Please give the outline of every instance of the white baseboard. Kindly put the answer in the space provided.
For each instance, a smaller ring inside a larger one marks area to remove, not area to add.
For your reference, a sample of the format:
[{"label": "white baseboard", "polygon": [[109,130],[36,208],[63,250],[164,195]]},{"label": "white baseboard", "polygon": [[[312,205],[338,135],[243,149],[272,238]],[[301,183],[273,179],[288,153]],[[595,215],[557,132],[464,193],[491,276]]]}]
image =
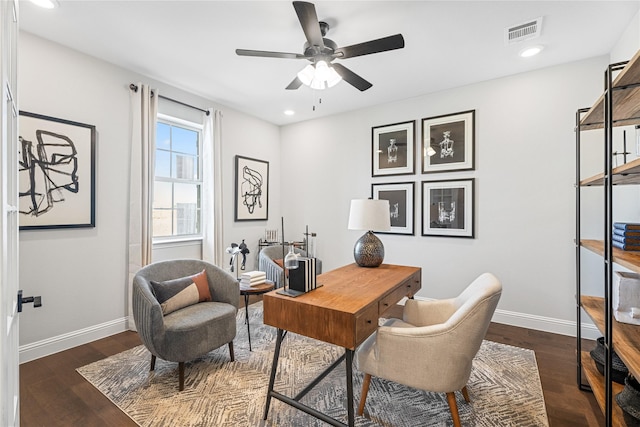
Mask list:
[{"label": "white baseboard", "polygon": [[116,334],[127,330],[127,318],[121,318],[90,327],[49,338],[29,344],[23,345],[19,347],[19,359],[21,364],[84,344]]},{"label": "white baseboard", "polygon": [[[492,321],[498,323],[564,335],[576,337],[576,322],[540,316],[497,309],[494,314]],[[594,340],[602,335],[594,324],[582,322],[582,338]]]},{"label": "white baseboard", "polygon": [[[576,322],[523,313],[514,312],[505,310],[497,309],[492,318],[492,322],[546,332],[576,337]],[[595,340],[602,335],[594,324],[586,322],[582,322],[582,338]],[[430,298],[416,297],[419,300],[430,300]]]},{"label": "white baseboard", "polygon": [[[19,350],[20,363],[24,363],[100,339],[128,330],[127,318],[122,318],[98,325],[21,346]],[[492,319],[493,322],[514,326],[575,337],[576,333],[576,322],[497,309]],[[594,325],[589,323],[583,323],[582,332],[582,337],[586,339],[595,339],[602,335]],[[430,300],[427,298],[415,297],[420,300]]]}]

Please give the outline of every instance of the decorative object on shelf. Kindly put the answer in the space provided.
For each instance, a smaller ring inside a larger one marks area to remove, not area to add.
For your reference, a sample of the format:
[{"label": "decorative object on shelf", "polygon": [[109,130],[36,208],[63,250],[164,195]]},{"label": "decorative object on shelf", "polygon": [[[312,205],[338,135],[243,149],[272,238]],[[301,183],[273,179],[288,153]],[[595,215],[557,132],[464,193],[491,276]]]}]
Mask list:
[{"label": "decorative object on shelf", "polygon": [[19,230],[36,229],[95,227],[95,156],[96,130],[95,126],[27,112],[19,111],[19,154],[18,158],[19,192]]},{"label": "decorative object on shelf", "polygon": [[422,119],[422,142],[423,146],[422,165],[422,173],[466,170],[474,170],[475,122],[475,109],[462,112],[426,118]]},{"label": "decorative object on shelf", "polygon": [[640,224],[635,223],[613,222],[612,242],[612,246],[622,250],[631,251],[640,251]]},{"label": "decorative object on shelf", "polygon": [[265,232],[265,236],[264,241],[267,242],[277,242],[279,243],[278,229],[266,229]]},{"label": "decorative object on shelf", "polygon": [[[231,254],[230,263],[230,272],[236,271],[236,278],[239,278],[238,275],[239,274],[238,269],[245,270],[246,260],[246,255],[250,253],[250,251],[245,243],[243,238],[240,245],[233,243],[228,247],[226,249],[226,253]],[[238,267],[239,262],[237,257],[242,254],[242,263]]]},{"label": "decorative object on shelf", "polygon": [[291,243],[289,248],[289,252],[285,255],[284,250],[286,242],[284,240],[284,219],[285,218],[281,217],[282,241],[282,246],[283,258],[282,258],[284,273],[284,282],[285,286],[281,289],[277,291],[279,294],[286,295],[292,297],[296,297],[304,293],[299,291],[293,290],[290,287],[290,276],[289,271],[298,268],[298,258],[295,252],[293,243]]},{"label": "decorative object on shelf", "polygon": [[[624,384],[625,379],[629,372],[628,368],[615,352],[614,350],[612,353],[612,380],[620,384]],[[590,351],[590,356],[594,361],[598,371],[604,376],[605,353],[604,344],[604,337],[599,337],[597,341],[596,347]]]},{"label": "decorative object on shelf", "polygon": [[474,178],[456,180],[422,181],[422,236],[438,236],[474,238]]},{"label": "decorative object on shelf", "polygon": [[236,163],[235,192],[235,221],[245,221],[268,220],[269,162],[246,157],[235,155]]},{"label": "decorative object on shelf", "polygon": [[372,176],[379,176],[415,174],[415,121],[372,127]]},{"label": "decorative object on shelf", "polygon": [[402,182],[396,183],[372,184],[372,199],[388,200],[390,207],[390,231],[381,233],[409,235],[414,235],[414,211],[414,194],[415,182]]},{"label": "decorative object on shelf", "polygon": [[630,324],[640,325],[640,274],[628,272],[615,271],[614,276],[612,298],[613,299],[612,308],[617,321]]},{"label": "decorative object on shelf", "polygon": [[640,427],[640,385],[636,379],[630,375],[625,378],[625,386],[621,393],[617,394],[615,398],[617,403],[623,411],[623,417],[627,427]]},{"label": "decorative object on shelf", "polygon": [[373,234],[373,231],[388,231],[391,229],[389,200],[357,199],[351,201],[348,229],[353,230],[368,230],[356,243],[354,247],[354,258],[357,264],[362,267],[377,267],[383,262],[384,256],[384,246],[379,238]]},{"label": "decorative object on shelf", "polygon": [[635,125],[635,129],[636,149],[636,156],[639,157],[640,157],[640,125]]}]

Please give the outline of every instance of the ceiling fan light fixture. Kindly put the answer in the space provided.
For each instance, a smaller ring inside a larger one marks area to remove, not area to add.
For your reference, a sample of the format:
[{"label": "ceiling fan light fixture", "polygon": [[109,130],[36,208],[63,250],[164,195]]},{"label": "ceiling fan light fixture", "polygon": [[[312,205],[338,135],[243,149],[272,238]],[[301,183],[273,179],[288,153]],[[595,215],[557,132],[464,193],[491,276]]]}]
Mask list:
[{"label": "ceiling fan light fixture", "polygon": [[342,77],[337,73],[333,67],[330,67],[328,73],[328,77],[326,81],[329,88],[334,86],[342,80]]},{"label": "ceiling fan light fixture", "polygon": [[322,90],[334,86],[342,80],[342,77],[336,72],[334,68],[327,64],[327,62],[320,60],[313,64],[309,64],[297,74],[298,79],[305,85],[317,90]]},{"label": "ceiling fan light fixture", "polygon": [[315,73],[315,69],[312,64],[308,64],[308,65],[299,72],[298,72],[297,76],[304,85],[310,86],[313,79],[314,79]]}]

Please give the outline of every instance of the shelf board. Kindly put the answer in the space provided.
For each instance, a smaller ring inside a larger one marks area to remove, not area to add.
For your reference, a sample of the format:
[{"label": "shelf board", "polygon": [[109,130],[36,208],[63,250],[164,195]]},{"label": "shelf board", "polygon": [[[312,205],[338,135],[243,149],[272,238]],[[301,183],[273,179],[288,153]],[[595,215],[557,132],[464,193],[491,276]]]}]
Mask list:
[{"label": "shelf board", "polygon": [[[613,126],[622,126],[640,124],[640,103],[634,102],[640,95],[640,87],[636,87],[625,90],[614,90],[613,95]],[[613,81],[613,88],[623,88],[629,85],[640,83],[640,49],[616,77]],[[583,117],[580,122],[580,129],[584,130],[604,128],[604,93]]]},{"label": "shelf board", "polygon": [[[615,352],[625,364],[629,370],[636,378],[640,378],[640,354],[637,349],[640,348],[640,326],[631,324],[621,323],[612,318],[613,326],[613,344]],[[581,295],[581,305],[586,312],[596,325],[601,333],[604,335],[604,299],[600,297]]]},{"label": "shelf board", "polygon": [[[613,169],[612,173],[614,185],[623,185],[640,184],[640,158],[638,158]],[[604,185],[604,173],[601,173],[585,179],[580,182],[580,186],[600,186]]]},{"label": "shelf board", "polygon": [[[613,262],[618,264],[633,271],[633,272],[640,273],[640,251],[626,251],[613,247]],[[604,241],[600,240],[582,239],[581,242],[581,246],[601,256],[604,256]]]},{"label": "shelf board", "polygon": [[[598,371],[588,352],[582,352],[581,356],[582,364],[582,368],[586,378],[593,392],[594,396],[604,414],[605,411],[605,396],[604,377]],[[614,400],[612,407],[613,416],[612,417],[612,425],[615,426],[625,427],[626,425],[623,418],[623,413],[621,409],[615,401],[615,395],[621,392],[624,386],[613,382],[613,390],[612,396]]]}]

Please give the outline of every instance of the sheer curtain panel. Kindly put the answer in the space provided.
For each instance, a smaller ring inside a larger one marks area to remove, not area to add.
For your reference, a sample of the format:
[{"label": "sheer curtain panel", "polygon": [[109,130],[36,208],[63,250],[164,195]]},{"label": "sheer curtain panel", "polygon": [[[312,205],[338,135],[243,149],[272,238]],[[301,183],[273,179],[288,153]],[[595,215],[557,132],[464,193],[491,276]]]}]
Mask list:
[{"label": "sheer curtain panel", "polygon": [[209,109],[209,113],[205,117],[203,133],[203,208],[202,212],[203,232],[203,245],[202,252],[203,260],[210,262],[224,269],[224,243],[223,238],[222,187],[221,137],[222,111]]},{"label": "sheer curtain panel", "polygon": [[128,250],[128,281],[126,285],[128,297],[128,325],[131,330],[136,330],[132,307],[132,283],[134,275],[143,267],[151,262],[152,244],[152,214],[154,171],[154,161],[158,91],[148,86],[137,82],[137,90],[130,90],[131,118],[130,188]]}]

